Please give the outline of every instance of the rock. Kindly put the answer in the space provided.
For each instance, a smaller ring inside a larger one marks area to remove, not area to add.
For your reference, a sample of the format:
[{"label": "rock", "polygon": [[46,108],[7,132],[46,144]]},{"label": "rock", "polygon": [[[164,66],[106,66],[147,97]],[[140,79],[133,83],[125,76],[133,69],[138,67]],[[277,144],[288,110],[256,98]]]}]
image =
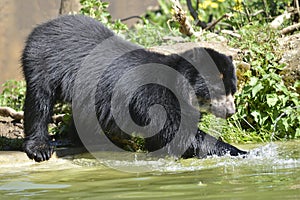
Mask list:
[{"label": "rock", "polygon": [[291,18],[291,13],[289,13],[285,11],[282,15],[277,16],[270,24],[270,27],[274,29],[278,29],[284,22]]},{"label": "rock", "polygon": [[170,45],[165,45],[153,47],[149,48],[150,51],[153,51],[165,54],[177,53],[181,53],[185,51],[189,50],[196,47],[201,47],[210,48],[220,52],[226,55],[234,57],[233,58],[233,59],[237,58],[238,54],[241,51],[238,49],[236,49],[229,47],[223,43],[219,42],[210,42],[202,41],[200,42],[192,42],[178,43]]},{"label": "rock", "polygon": [[[279,40],[280,48],[284,52],[281,60],[280,63],[284,63],[287,65],[284,69],[281,74],[283,75],[284,80],[287,85],[292,86],[295,82],[295,81],[300,79],[300,33],[296,34],[295,34],[282,38]],[[300,88],[298,87],[296,92],[300,93]]]},{"label": "rock", "polygon": [[243,87],[247,77],[244,75],[246,71],[250,69],[250,65],[247,63],[240,61],[241,59],[239,56],[239,52],[241,52],[241,50],[229,47],[225,43],[217,42],[211,42],[203,41],[201,42],[192,42],[178,43],[171,45],[165,45],[154,47],[149,48],[149,50],[165,54],[177,53],[179,54],[186,51],[196,47],[201,47],[210,48],[215,50],[228,56],[232,56],[235,61],[234,62],[235,65],[237,69],[238,85],[239,89]]}]

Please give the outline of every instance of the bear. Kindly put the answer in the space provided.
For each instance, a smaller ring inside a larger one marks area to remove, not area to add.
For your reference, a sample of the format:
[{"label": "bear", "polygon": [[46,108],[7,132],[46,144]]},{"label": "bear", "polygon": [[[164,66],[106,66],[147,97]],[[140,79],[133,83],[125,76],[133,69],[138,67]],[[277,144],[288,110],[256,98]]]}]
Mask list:
[{"label": "bear", "polygon": [[[24,128],[25,136],[23,148],[28,157],[38,162],[49,160],[53,152],[48,131],[48,125],[51,120],[54,104],[59,100],[72,104],[72,111],[77,131],[83,141],[87,138],[95,143],[97,134],[84,133],[99,131],[98,125],[105,135],[113,145],[119,148],[123,148],[121,141],[132,139],[131,132],[144,132],[144,149],[148,152],[156,152],[165,148],[167,154],[173,155],[185,158],[195,157],[202,158],[212,155],[222,156],[226,154],[233,156],[243,155],[247,153],[202,131],[197,127],[203,112],[211,112],[219,117],[226,118],[234,114],[235,108],[233,96],[236,91],[236,80],[235,69],[231,58],[212,49],[199,47],[185,52],[181,55],[157,53],[131,43],[116,35],[99,21],[83,15],[65,15],[36,26],[27,38],[21,59],[22,68],[26,83],[26,95],[24,107]],[[205,70],[202,66],[208,58],[215,67],[216,71],[210,66]],[[98,124],[92,123],[94,117]],[[200,69],[194,66],[200,63]],[[123,130],[131,126],[129,131]]]}]

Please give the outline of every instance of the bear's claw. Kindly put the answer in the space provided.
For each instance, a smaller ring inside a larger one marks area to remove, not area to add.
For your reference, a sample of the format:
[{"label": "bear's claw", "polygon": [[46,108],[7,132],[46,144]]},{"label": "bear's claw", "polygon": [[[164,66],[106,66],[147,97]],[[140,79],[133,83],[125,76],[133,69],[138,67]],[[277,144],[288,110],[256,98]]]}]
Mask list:
[{"label": "bear's claw", "polygon": [[50,146],[49,141],[39,140],[35,140],[29,139],[25,141],[23,145],[23,148],[27,155],[30,159],[34,159],[37,162],[45,161],[50,159],[51,155],[52,155],[54,150],[53,146]]}]

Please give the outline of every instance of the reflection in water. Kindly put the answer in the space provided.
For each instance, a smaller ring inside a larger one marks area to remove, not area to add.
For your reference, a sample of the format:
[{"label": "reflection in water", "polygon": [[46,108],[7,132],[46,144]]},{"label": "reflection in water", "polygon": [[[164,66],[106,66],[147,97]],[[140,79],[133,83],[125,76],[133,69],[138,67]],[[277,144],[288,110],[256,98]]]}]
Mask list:
[{"label": "reflection in water", "polygon": [[[251,150],[248,158],[218,157],[213,157],[205,159],[189,159],[176,161],[171,159],[147,160],[131,160],[119,162],[113,161],[111,153],[107,153],[107,159],[99,161],[85,155],[74,159],[55,159],[42,163],[32,163],[26,166],[19,164],[4,167],[0,166],[0,199],[22,198],[30,196],[30,199],[42,199],[47,198],[60,199],[64,198],[113,199],[152,199],[156,198],[163,199],[275,199],[299,199],[300,181],[300,160],[299,147],[300,141],[270,144]],[[108,161],[128,167],[148,164],[153,170],[147,173],[128,173],[116,170],[102,165]]]},{"label": "reflection in water", "polygon": [[17,192],[18,191],[22,191],[32,189],[56,189],[69,187],[71,185],[67,185],[51,184],[39,184],[28,182],[22,182],[14,181],[16,182],[11,182],[0,186],[0,190],[13,190]]}]

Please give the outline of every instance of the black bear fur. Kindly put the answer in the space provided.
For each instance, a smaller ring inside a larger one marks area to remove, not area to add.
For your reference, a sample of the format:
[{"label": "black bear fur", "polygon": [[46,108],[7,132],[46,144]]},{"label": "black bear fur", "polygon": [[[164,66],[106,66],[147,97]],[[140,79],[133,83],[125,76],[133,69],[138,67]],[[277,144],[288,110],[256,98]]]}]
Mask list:
[{"label": "black bear fur", "polygon": [[[51,119],[54,105],[57,100],[62,100],[66,102],[72,102],[76,73],[80,70],[80,66],[93,49],[103,41],[115,35],[114,33],[99,22],[91,18],[80,15],[66,15],[37,26],[28,37],[21,60],[25,79],[27,84],[26,98],[24,107],[25,139],[23,147],[29,158],[38,162],[48,160],[53,152],[48,132],[48,124]],[[184,59],[176,54],[166,55],[149,51],[145,49],[140,48],[123,55],[112,63],[102,76],[93,81],[97,82],[96,99],[95,103],[98,120],[103,130],[121,137],[126,136],[114,121],[110,111],[110,104],[112,89],[117,80],[121,78],[124,73],[138,65],[150,63],[158,63],[167,65],[180,73],[189,80],[194,89],[197,99],[210,100],[209,92],[198,72]],[[130,114],[134,122],[141,127],[149,124],[148,108],[155,104],[160,104],[166,109],[167,119],[161,131],[156,135],[145,140],[145,149],[151,152],[161,148],[169,142],[178,129],[180,121],[180,107],[173,93],[166,88],[153,84],[148,84],[136,92],[130,103]],[[233,156],[247,153],[213,137],[198,129],[195,134],[195,142],[185,152],[181,157],[205,157],[209,155],[216,155],[221,156],[227,153]],[[216,64],[223,80],[226,95],[233,95],[236,90],[236,77],[233,64],[230,58],[211,49],[205,49]],[[233,114],[231,107],[227,115]],[[136,79],[143,79],[138,73]],[[130,81],[126,87],[130,88]],[[176,79],[173,84],[178,84]],[[226,103],[220,106],[226,107]]]}]

